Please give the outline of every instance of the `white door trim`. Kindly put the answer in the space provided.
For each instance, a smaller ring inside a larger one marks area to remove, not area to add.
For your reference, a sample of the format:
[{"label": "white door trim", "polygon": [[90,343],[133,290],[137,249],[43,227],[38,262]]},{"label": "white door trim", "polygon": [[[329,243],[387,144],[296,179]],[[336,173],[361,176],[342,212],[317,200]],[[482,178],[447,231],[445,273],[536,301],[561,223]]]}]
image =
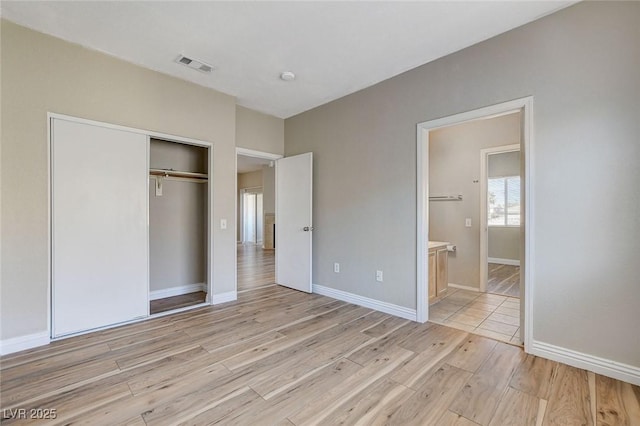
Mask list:
[{"label": "white door trim", "polygon": [[524,337],[525,351],[530,352],[532,341],[533,307],[534,267],[534,243],[533,239],[534,231],[533,203],[534,195],[534,162],[533,157],[534,145],[533,122],[533,96],[522,98],[450,116],[424,122],[417,125],[416,141],[417,145],[417,225],[416,294],[417,322],[425,322],[428,318],[428,302],[427,298],[428,278],[427,251],[429,218],[428,213],[428,179],[429,175],[428,164],[429,132],[436,129],[474,120],[508,113],[520,110],[522,114],[522,129],[521,154],[524,158],[524,169],[523,173],[524,185],[522,219],[523,228],[525,234],[524,243],[525,250],[523,262],[525,287],[521,307],[521,319],[524,323]]},{"label": "white door trim", "polygon": [[487,207],[488,161],[489,155],[494,154],[520,151],[520,144],[513,144],[497,147],[493,147],[480,150],[480,292],[487,292],[488,268],[488,226]]},{"label": "white door trim", "polygon": [[[48,259],[48,273],[47,309],[48,335],[52,335],[52,247],[52,223],[51,219],[52,209],[52,189],[51,169],[52,154],[51,150],[52,134],[51,127],[52,119],[59,119],[74,122],[146,135],[147,139],[156,138],[171,142],[182,143],[207,148],[208,158],[208,171],[209,177],[208,182],[207,225],[208,232],[207,239],[207,300],[205,304],[212,304],[214,286],[213,243],[214,221],[213,222],[214,192],[213,177],[214,151],[215,143],[207,141],[142,129],[135,128],[62,114],[47,111],[47,198],[47,218],[48,226],[47,241],[49,254]],[[184,308],[186,310],[204,305],[200,304]],[[154,317],[156,315],[148,315],[145,319]]]}]

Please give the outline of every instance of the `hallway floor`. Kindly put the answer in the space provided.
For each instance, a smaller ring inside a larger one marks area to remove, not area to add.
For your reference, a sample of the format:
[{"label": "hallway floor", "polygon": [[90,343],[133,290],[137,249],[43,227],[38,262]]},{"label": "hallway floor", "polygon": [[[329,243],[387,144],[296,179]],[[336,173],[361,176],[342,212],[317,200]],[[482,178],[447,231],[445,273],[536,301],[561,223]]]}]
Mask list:
[{"label": "hallway floor", "polygon": [[275,282],[275,250],[266,250],[257,245],[251,244],[237,244],[237,280],[239,292],[250,290],[274,284]]}]

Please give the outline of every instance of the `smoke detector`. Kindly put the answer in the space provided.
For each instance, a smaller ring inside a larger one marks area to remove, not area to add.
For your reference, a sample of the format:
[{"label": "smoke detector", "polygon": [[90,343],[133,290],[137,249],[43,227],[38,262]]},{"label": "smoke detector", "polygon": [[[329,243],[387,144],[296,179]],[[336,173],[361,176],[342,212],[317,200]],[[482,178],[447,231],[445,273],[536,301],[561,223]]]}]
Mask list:
[{"label": "smoke detector", "polygon": [[175,62],[204,73],[210,73],[213,71],[214,67],[202,61],[187,57],[183,55],[179,55],[176,59]]},{"label": "smoke detector", "polygon": [[293,81],[296,77],[294,73],[290,71],[286,71],[281,73],[280,78],[281,79],[284,81]]}]

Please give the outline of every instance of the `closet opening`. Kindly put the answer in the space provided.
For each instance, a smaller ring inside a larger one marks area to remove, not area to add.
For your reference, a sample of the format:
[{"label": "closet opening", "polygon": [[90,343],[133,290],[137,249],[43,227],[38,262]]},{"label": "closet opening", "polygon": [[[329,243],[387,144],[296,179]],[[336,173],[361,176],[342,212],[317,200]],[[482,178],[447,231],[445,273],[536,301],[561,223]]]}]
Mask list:
[{"label": "closet opening", "polygon": [[206,304],[208,300],[207,266],[208,252],[207,247],[209,191],[208,148],[165,140],[151,138],[149,145],[149,311],[153,315]]}]

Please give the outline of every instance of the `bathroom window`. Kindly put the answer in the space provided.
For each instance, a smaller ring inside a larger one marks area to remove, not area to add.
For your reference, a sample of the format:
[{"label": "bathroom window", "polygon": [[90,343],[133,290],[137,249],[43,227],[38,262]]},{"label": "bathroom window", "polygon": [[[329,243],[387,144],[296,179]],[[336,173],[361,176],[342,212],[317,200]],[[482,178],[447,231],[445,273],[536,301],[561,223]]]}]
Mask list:
[{"label": "bathroom window", "polygon": [[510,176],[504,177],[488,178],[488,226],[520,226],[520,214],[521,208],[520,197],[521,193],[520,186],[520,176]]}]

